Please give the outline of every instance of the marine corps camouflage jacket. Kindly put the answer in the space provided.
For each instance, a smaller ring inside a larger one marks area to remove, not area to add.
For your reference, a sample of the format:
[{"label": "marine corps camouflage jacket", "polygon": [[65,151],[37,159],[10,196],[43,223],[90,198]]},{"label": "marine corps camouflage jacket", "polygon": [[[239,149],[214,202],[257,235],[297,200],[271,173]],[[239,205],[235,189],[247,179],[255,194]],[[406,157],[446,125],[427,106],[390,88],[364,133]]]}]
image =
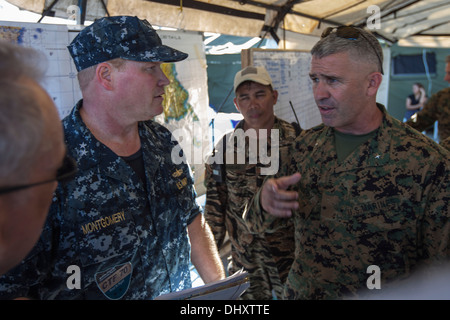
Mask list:
[{"label": "marine corps camouflage jacket", "polygon": [[[379,106],[385,116],[374,138],[361,145],[341,163],[338,163],[334,142],[334,129],[323,125],[304,131],[293,145],[291,161],[280,169],[277,177],[290,175],[300,171],[302,176],[299,183],[292,187],[299,195],[299,209],[293,212],[292,218],[295,226],[295,260],[289,273],[285,290],[285,299],[329,299],[350,296],[368,290],[367,281],[370,275],[367,271],[369,266],[378,266],[380,271],[381,287],[391,280],[407,275],[423,262],[430,262],[436,259],[448,259],[450,255],[449,235],[450,225],[450,156],[449,152],[418,132],[388,115],[383,106]],[[253,200],[252,205],[245,213],[246,223],[253,232],[269,228],[276,218],[259,208],[259,192]]]},{"label": "marine corps camouflage jacket", "polygon": [[423,131],[432,126],[436,120],[438,123],[438,131],[441,142],[450,136],[450,88],[446,88],[434,94],[428,101],[423,109],[417,113],[417,119],[415,120],[411,119],[406,123],[419,131]]}]

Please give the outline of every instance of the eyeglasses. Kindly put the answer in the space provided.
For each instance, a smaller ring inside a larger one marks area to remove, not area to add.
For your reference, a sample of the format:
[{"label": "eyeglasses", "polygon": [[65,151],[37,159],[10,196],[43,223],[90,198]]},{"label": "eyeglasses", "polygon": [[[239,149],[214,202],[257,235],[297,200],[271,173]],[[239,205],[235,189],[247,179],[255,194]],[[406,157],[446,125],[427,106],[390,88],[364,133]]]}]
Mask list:
[{"label": "eyeglasses", "polygon": [[357,28],[350,26],[341,26],[337,27],[329,27],[325,29],[320,38],[324,38],[331,34],[333,30],[336,30],[336,36],[346,39],[351,40],[356,40],[359,38],[360,34],[367,42],[372,48],[376,55],[380,66],[381,74],[384,74],[383,70],[383,66],[381,58],[378,52],[374,46],[361,31]]},{"label": "eyeglasses", "polygon": [[44,184],[55,181],[57,181],[60,183],[64,183],[72,180],[77,172],[77,167],[76,163],[74,159],[67,155],[66,155],[63,161],[62,165],[57,171],[57,175],[55,178],[43,181],[30,184],[16,186],[8,187],[0,187],[0,195],[32,187]]}]

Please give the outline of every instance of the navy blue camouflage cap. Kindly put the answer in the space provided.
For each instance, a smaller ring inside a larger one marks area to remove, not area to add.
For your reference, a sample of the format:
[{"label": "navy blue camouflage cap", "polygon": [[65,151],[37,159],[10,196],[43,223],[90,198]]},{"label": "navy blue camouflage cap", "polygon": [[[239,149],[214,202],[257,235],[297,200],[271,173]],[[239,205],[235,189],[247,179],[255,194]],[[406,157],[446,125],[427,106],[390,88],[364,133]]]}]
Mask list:
[{"label": "navy blue camouflage cap", "polygon": [[68,49],[74,61],[77,71],[79,71],[102,62],[118,58],[136,61],[149,62],[174,62],[184,60],[189,55],[170,47],[163,45],[161,39],[151,25],[147,20],[142,20],[137,17],[127,16],[114,16],[101,18],[85,28],[77,35],[68,47]]}]

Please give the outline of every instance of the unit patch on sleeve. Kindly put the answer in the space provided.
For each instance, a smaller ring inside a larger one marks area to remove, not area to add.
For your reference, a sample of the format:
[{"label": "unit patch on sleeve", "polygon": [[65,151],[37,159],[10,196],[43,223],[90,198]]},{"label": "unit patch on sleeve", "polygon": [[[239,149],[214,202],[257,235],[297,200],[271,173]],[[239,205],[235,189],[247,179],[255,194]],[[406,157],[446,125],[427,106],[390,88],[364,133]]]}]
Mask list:
[{"label": "unit patch on sleeve", "polygon": [[132,270],[132,266],[131,262],[129,262],[124,264],[115,266],[105,271],[98,272],[95,274],[95,278],[97,285],[102,292],[108,299],[115,300],[122,298],[128,289],[131,279]]}]

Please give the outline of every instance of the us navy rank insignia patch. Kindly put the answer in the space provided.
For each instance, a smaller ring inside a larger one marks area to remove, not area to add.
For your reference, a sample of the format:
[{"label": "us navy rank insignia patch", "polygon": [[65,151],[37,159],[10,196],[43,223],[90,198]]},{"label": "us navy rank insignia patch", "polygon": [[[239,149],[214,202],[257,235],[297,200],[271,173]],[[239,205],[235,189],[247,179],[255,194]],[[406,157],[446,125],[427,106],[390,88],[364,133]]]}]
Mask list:
[{"label": "us navy rank insignia patch", "polygon": [[181,169],[177,169],[172,173],[172,177],[176,178],[181,176],[183,174],[183,170]]},{"label": "us navy rank insignia patch", "polygon": [[113,300],[121,299],[128,289],[131,280],[132,268],[132,264],[129,262],[124,264],[115,266],[105,271],[97,272],[95,275],[95,279],[98,287],[107,298]]}]

